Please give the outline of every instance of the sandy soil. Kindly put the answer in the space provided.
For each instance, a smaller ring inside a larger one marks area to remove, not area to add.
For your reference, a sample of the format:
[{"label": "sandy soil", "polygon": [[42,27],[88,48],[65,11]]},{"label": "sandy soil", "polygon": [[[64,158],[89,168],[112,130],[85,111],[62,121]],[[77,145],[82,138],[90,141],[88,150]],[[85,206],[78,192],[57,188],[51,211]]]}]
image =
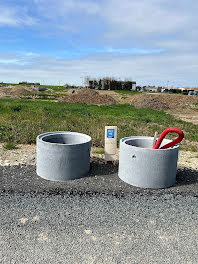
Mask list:
[{"label": "sandy soil", "polygon": [[[195,108],[191,108],[187,109],[180,109],[179,111],[171,109],[172,110],[165,111],[168,113],[184,121],[192,123],[196,125],[198,125],[198,110],[194,109]],[[198,105],[197,108],[198,109]]]},{"label": "sandy soil", "polygon": [[33,91],[31,87],[19,86],[20,85],[16,86],[15,86],[9,85],[11,86],[4,87],[0,87],[0,97],[9,96],[16,96],[27,95],[31,93],[35,93],[37,92]]}]

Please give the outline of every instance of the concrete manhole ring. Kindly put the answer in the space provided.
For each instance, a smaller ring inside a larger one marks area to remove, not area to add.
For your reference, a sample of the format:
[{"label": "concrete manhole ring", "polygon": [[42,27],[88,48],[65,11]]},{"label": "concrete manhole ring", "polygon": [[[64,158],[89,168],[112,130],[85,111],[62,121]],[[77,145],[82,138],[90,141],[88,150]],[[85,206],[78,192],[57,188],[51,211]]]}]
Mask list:
[{"label": "concrete manhole ring", "polygon": [[[165,188],[174,185],[176,178],[177,165],[178,157],[179,145],[166,149],[152,149],[154,137],[142,137],[134,136],[132,137],[122,138],[120,142],[119,169],[118,174],[120,178],[127,183],[138,187],[149,188]],[[172,141],[165,138],[162,143],[162,146]]]},{"label": "concrete manhole ring", "polygon": [[38,136],[36,141],[37,147],[37,164],[36,169],[37,175],[48,180],[59,181],[65,181],[85,177],[87,176],[90,168],[91,137],[85,134],[74,132],[59,131],[55,132],[50,132],[42,134]]}]

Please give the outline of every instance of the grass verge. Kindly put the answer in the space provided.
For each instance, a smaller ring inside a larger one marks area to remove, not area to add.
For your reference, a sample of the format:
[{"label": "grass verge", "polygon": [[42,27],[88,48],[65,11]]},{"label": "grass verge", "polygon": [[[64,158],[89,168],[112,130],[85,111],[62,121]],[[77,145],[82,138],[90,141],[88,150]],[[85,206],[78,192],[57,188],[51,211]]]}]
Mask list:
[{"label": "grass verge", "polygon": [[106,106],[87,105],[78,103],[74,104],[34,100],[24,100],[26,99],[16,100],[2,99],[0,102],[0,142],[10,142],[26,144],[35,143],[36,137],[39,134],[50,131],[74,131],[88,134],[92,137],[93,145],[99,147],[104,147],[104,129],[105,125],[117,125],[119,130],[118,137],[118,141],[123,137],[137,135],[153,136],[155,131],[161,132],[167,127],[176,126],[183,130],[185,134],[185,139],[182,144],[183,148],[190,150],[193,143],[198,141],[198,126],[177,119],[171,115],[164,113],[166,112],[149,109],[138,109],[130,105],[125,104]]},{"label": "grass verge", "polygon": [[133,95],[141,93],[137,91],[121,90],[115,90],[114,92],[124,95]]}]

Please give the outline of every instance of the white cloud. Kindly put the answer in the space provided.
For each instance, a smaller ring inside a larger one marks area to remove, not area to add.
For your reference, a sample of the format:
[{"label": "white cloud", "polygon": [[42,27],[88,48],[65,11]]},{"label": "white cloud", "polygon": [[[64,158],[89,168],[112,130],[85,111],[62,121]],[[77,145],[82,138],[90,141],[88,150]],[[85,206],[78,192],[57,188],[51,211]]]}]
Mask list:
[{"label": "white cloud", "polygon": [[[53,57],[36,55],[29,53],[0,56],[0,80],[7,76],[8,81],[19,81],[25,79],[29,81],[36,81],[43,80],[47,83],[69,82],[77,84],[81,83],[80,77],[87,75],[94,76],[103,76],[128,77],[137,80],[138,84],[157,84],[166,85],[167,81],[176,85],[198,85],[198,57],[197,46],[198,38],[197,19],[198,2],[194,0],[148,0],[99,0],[83,0],[34,0],[34,14],[38,14],[40,22],[38,31],[43,40],[47,36],[48,43],[53,37],[54,51],[49,50]],[[34,22],[26,9],[5,9],[0,8],[0,25],[30,25]],[[64,45],[72,46],[63,53],[59,50],[64,50]],[[77,59],[69,57],[73,53]],[[87,46],[96,48],[86,50]],[[61,57],[69,55],[67,60]],[[61,56],[55,59],[56,53]],[[54,41],[56,36],[56,44]]]},{"label": "white cloud", "polygon": [[25,25],[30,26],[36,23],[36,19],[28,15],[28,13],[26,9],[22,7],[17,7],[0,6],[0,26],[14,26]]},{"label": "white cloud", "polygon": [[15,66],[13,67],[22,66],[27,66],[33,63],[34,58],[39,56],[38,54],[30,52],[24,53],[19,53],[21,52],[15,53],[6,53],[0,52],[0,65]]},{"label": "white cloud", "polygon": [[37,6],[39,11],[40,11],[40,15],[50,17],[48,18],[53,18],[53,19],[60,16],[65,17],[71,12],[73,13],[77,13],[82,12],[85,16],[86,14],[90,15],[99,13],[101,11],[100,7],[101,6],[93,1],[89,0],[82,1],[70,0],[64,1],[66,0],[47,0],[49,1],[43,0],[34,0],[34,1]]},{"label": "white cloud", "polygon": [[[170,85],[187,86],[185,85],[198,86],[198,80],[197,76],[198,66],[198,54],[194,54],[190,55],[186,53],[182,55],[178,54],[174,55],[175,56],[164,54],[156,55],[134,56],[110,57],[107,59],[106,55],[102,55],[99,57],[94,56],[85,57],[81,59],[60,59],[44,56],[33,56],[30,58],[26,55],[21,56],[21,60],[27,64],[13,64],[11,60],[19,59],[19,55],[13,54],[9,54],[8,59],[11,64],[0,64],[0,80],[2,80],[12,82],[18,82],[22,80],[44,82],[50,84],[58,84],[60,80],[62,84],[66,83],[77,84],[82,84],[82,79],[79,77],[84,77],[88,75],[92,77],[96,77],[113,76],[119,78],[130,78],[137,81],[138,84],[145,84],[166,85],[168,80]],[[3,61],[7,58],[4,56]],[[5,80],[5,76],[8,78]]]},{"label": "white cloud", "polygon": [[19,64],[19,60],[15,59],[0,59],[0,64]]},{"label": "white cloud", "polygon": [[190,12],[189,14],[179,7],[179,2],[176,0],[178,3],[178,9],[176,10],[172,8],[165,5],[163,0],[149,0],[151,1],[143,0],[110,0],[105,2],[104,12],[101,13],[104,18],[108,24],[112,27],[113,31],[117,31],[117,36],[129,34],[134,34],[138,35],[158,33],[160,34],[174,32],[174,31],[182,28],[190,19]]},{"label": "white cloud", "polygon": [[[113,36],[118,38],[130,34],[142,35],[147,34],[165,34],[181,30],[187,26],[193,21],[197,22],[197,16],[196,11],[198,7],[198,4],[196,0],[190,0],[187,2],[183,0],[168,1],[162,0],[103,0],[99,1],[89,0],[82,1],[78,0],[34,0],[37,6],[40,11],[40,15],[50,17],[53,19],[60,16],[64,17],[67,22],[67,17],[70,13],[77,14],[82,13],[82,17],[79,17],[79,26],[82,19],[86,16],[95,15],[95,20],[100,16],[108,26],[107,34],[111,37]],[[194,22],[194,28],[196,28],[196,24]],[[90,21],[90,23],[94,20]]]},{"label": "white cloud", "polygon": [[[189,0],[188,2],[184,0],[177,0],[173,1],[169,0],[104,0],[97,1],[93,0],[87,0],[83,1],[79,0],[34,0],[39,11],[40,16],[48,18],[48,26],[53,28],[52,34],[59,34],[64,31],[72,32],[75,35],[79,34],[79,38],[72,41],[78,41],[79,45],[82,41],[97,45],[97,41],[104,46],[111,46],[114,48],[122,48],[139,47],[151,49],[177,49],[181,46],[185,47],[188,39],[188,46],[197,44],[198,38],[198,32],[197,28],[198,20],[197,16],[198,4],[197,0]],[[83,33],[88,36],[87,32],[91,32],[88,38],[83,40]]]}]

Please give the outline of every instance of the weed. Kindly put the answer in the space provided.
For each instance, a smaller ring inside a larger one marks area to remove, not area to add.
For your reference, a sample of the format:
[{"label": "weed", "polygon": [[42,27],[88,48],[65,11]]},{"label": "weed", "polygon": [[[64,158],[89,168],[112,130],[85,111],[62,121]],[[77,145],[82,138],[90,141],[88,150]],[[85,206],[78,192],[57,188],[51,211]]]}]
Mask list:
[{"label": "weed", "polygon": [[4,144],[3,147],[6,151],[7,150],[17,149],[17,144],[13,142],[8,142]]},{"label": "weed", "polygon": [[22,107],[20,106],[22,105],[18,105],[14,106],[11,106],[12,111],[15,112],[20,112]]},{"label": "weed", "polygon": [[180,147],[181,150],[185,151],[198,152],[198,148],[192,144],[188,144],[182,143]]},{"label": "weed", "polygon": [[195,152],[197,152],[198,150],[196,146],[191,146],[190,151]]},{"label": "weed", "polygon": [[104,149],[98,149],[94,152],[97,154],[104,154]]},{"label": "weed", "polygon": [[[93,145],[97,147],[104,147],[104,127],[107,125],[115,125],[119,127],[118,139],[118,143],[121,138],[128,136],[142,135],[149,136],[153,136],[155,131],[162,132],[166,127],[176,126],[183,130],[185,134],[185,139],[181,145],[187,149],[191,150],[191,143],[198,141],[198,126],[193,124],[182,121],[177,119],[171,115],[164,112],[151,109],[138,109],[128,104],[122,104],[106,106],[88,105],[80,103],[75,104],[36,100],[30,100],[22,99],[18,100],[2,99],[0,102],[0,141],[5,142],[23,143],[27,144],[34,143],[37,135],[45,132],[56,131],[74,131],[84,133],[90,135],[92,138]],[[167,138],[171,138],[171,135],[167,135]],[[20,107],[20,111],[16,111]]]},{"label": "weed", "polygon": [[1,125],[0,128],[0,141],[7,141],[9,138],[9,136],[11,133],[12,128],[8,126],[4,125]]},{"label": "weed", "polygon": [[115,90],[115,92],[120,94],[127,95],[134,95],[139,93],[141,92],[127,90]]}]

